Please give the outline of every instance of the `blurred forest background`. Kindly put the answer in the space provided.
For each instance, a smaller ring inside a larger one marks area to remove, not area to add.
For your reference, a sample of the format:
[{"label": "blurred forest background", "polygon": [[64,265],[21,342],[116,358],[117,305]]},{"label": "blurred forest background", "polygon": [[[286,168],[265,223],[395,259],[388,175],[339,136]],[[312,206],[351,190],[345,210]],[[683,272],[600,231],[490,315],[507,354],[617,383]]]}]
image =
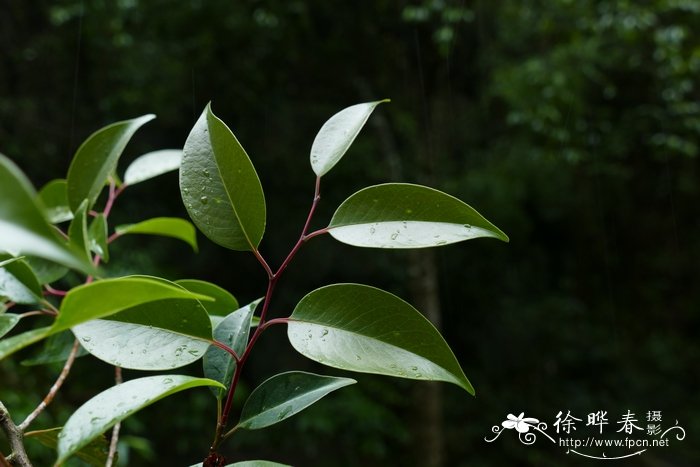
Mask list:
[{"label": "blurred forest background", "polygon": [[[442,247],[427,255],[398,251],[356,249],[322,236],[305,246],[280,286],[271,313],[284,316],[306,292],[331,282],[360,282],[382,287],[431,312],[477,390],[475,399],[455,387],[355,374],[359,382],[272,429],[242,433],[226,449],[232,460],[260,457],[300,465],[376,466],[397,465],[491,466],[496,465],[589,465],[597,461],[574,456],[544,440],[525,447],[509,432],[490,445],[483,440],[510,413],[535,417],[551,425],[560,410],[584,419],[588,413],[607,409],[613,432],[621,415],[630,409],[643,424],[646,411],[662,410],[664,429],[678,420],[688,437],[619,465],[700,466],[699,320],[700,196],[700,2],[693,0],[442,0],[347,2],[287,0],[90,0],[0,1],[0,150],[18,163],[38,187],[65,174],[77,144],[102,125],[148,113],[159,116],[138,133],[122,158],[121,172],[129,161],[149,150],[181,147],[206,102],[234,130],[258,170],[268,201],[268,225],[261,252],[277,265],[297,238],[314,191],[307,153],[318,129],[334,112],[354,103],[391,97],[392,103],[378,108],[342,163],[325,178],[316,227],[322,227],[342,200],[365,185],[397,180],[429,184],[465,200],[511,236],[510,245],[485,239]],[[123,428],[121,458],[124,465],[187,465],[202,460],[213,434],[216,404],[207,390],[197,390],[170,397],[128,420]],[[198,255],[174,240],[132,237],[114,243],[109,274],[150,273],[172,278],[202,278],[226,287],[244,304],[264,294],[265,276],[251,255],[222,250],[201,236]],[[26,367],[18,357],[0,364],[0,397],[19,421],[42,399],[62,366]],[[185,217],[175,173],[126,191],[113,212],[114,225],[165,215]],[[37,426],[60,426],[78,405],[112,384],[112,369],[87,357],[79,360],[57,400],[38,421]],[[278,328],[264,336],[243,375],[247,392],[278,370],[294,369],[329,372],[295,354]],[[52,455],[31,443],[29,448],[49,465]],[[182,370],[199,375],[199,365]]]}]

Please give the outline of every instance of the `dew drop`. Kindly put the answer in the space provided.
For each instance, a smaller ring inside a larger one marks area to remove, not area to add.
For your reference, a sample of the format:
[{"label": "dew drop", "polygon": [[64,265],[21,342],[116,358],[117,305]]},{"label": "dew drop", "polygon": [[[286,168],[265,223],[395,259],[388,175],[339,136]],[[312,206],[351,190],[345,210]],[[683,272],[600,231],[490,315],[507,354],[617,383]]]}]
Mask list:
[{"label": "dew drop", "polygon": [[422,376],[422,374],[417,372],[414,376],[417,378],[421,378]]},{"label": "dew drop", "polygon": [[91,341],[91,337],[85,337],[82,339],[84,343],[85,341],[86,343]]},{"label": "dew drop", "polygon": [[326,335],[330,332],[327,329],[323,329],[321,333],[321,337],[327,336]]},{"label": "dew drop", "polygon": [[411,367],[412,371],[417,371],[418,369],[418,367],[417,366],[413,366]]},{"label": "dew drop", "polygon": [[171,384],[173,383],[173,379],[171,378],[165,378],[163,381],[164,384]]},{"label": "dew drop", "polygon": [[391,240],[396,240],[397,236],[398,238],[399,232],[397,232],[399,231],[395,232],[391,235]]},{"label": "dew drop", "polygon": [[371,227],[370,230],[370,234],[373,235],[376,231],[377,230],[373,227]]},{"label": "dew drop", "polygon": [[207,204],[208,202],[208,198],[207,196],[203,196],[200,198],[200,202],[203,204]]},{"label": "dew drop", "polygon": [[464,226],[466,229],[470,229],[473,227],[469,224],[464,224]]},{"label": "dew drop", "polygon": [[189,194],[189,190],[188,188],[184,188],[183,190],[184,194]]},{"label": "dew drop", "polygon": [[355,357],[357,361],[362,360],[362,357],[361,356],[356,354]]}]

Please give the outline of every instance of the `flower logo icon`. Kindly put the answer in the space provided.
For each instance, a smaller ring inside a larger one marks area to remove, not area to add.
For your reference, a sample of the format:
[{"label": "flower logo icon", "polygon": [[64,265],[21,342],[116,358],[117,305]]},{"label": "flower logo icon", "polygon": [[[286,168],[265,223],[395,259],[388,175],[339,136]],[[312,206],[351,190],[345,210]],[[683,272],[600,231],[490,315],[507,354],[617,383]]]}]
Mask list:
[{"label": "flower logo icon", "polygon": [[539,420],[535,418],[524,418],[524,412],[521,412],[517,418],[512,414],[507,414],[507,420],[502,422],[502,426],[507,429],[511,429],[515,428],[519,433],[527,433],[531,427],[536,427],[539,422]]}]

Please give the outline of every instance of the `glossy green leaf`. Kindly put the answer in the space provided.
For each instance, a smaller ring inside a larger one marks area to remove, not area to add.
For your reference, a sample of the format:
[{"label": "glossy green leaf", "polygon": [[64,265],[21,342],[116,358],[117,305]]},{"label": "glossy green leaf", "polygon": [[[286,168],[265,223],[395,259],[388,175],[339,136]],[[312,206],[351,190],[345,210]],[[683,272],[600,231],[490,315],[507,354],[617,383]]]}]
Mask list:
[{"label": "glossy green leaf", "polygon": [[[44,341],[42,349],[32,357],[22,361],[20,365],[27,366],[31,366],[42,365],[66,361],[72,349],[75,339],[73,333],[69,331],[64,331],[59,333],[51,335]],[[87,351],[81,346],[76,356],[79,357],[87,355]]]},{"label": "glossy green leaf", "polygon": [[127,144],[135,132],[144,124],[154,119],[155,115],[145,115],[134,119],[114,123],[97,131],[87,138],[78,149],[70,165],[67,177],[67,192],[69,205],[73,213],[77,210],[84,199],[88,199],[88,210],[93,206],[109,177],[115,170],[118,160]]},{"label": "glossy green leaf", "polygon": [[181,367],[191,363],[203,357],[212,340],[212,329],[208,314],[197,300],[167,299],[141,304],[104,319],[97,319],[72,327],[73,332],[85,349],[96,357],[110,364],[124,368],[142,370],[164,370]]},{"label": "glossy green leaf", "polygon": [[80,251],[88,262],[91,258],[89,244],[89,238],[87,222],[87,215],[88,201],[84,200],[75,212],[74,217],[70,224],[68,231],[68,234],[70,242],[75,248],[75,249]]},{"label": "glossy green leaf", "polygon": [[54,262],[40,258],[31,256],[27,256],[23,259],[34,272],[40,284],[50,284],[62,278],[67,274],[68,270],[67,268]]},{"label": "glossy green leaf", "polygon": [[389,100],[378,101],[359,104],[348,107],[333,115],[321,128],[314,140],[312,145],[310,158],[312,168],[317,176],[321,177],[337,164],[346,152],[366,122],[376,106]]},{"label": "glossy green leaf", "polygon": [[134,234],[146,234],[172,237],[183,241],[187,243],[197,252],[197,248],[196,231],[194,226],[189,222],[184,219],[165,217],[151,219],[134,224],[117,226],[115,230],[119,235]]},{"label": "glossy green leaf", "polygon": [[150,152],[139,157],[132,162],[128,167],[124,176],[124,183],[127,185],[133,185],[153,178],[165,173],[176,170],[180,167],[182,156],[182,150],[157,150],[159,151]]},{"label": "glossy green leaf", "polygon": [[23,261],[23,258],[16,258],[0,252],[0,296],[21,304],[33,304],[42,302],[42,288],[32,269]]},{"label": "glossy green leaf", "polygon": [[[238,356],[242,356],[248,343],[249,331],[251,327],[251,319],[257,305],[261,300],[259,299],[244,307],[231,313],[215,327],[213,334],[214,339],[226,345],[235,351]],[[221,382],[225,386],[225,390],[216,390],[217,398],[222,399],[225,395],[236,367],[236,362],[230,354],[216,346],[211,346],[206,352],[203,361],[203,369],[205,377]]]},{"label": "glossy green leaf", "polygon": [[210,315],[221,316],[226,316],[239,308],[238,300],[229,292],[215,284],[201,280],[189,279],[176,280],[175,283],[194,293],[207,296],[215,300],[202,303],[202,304]]},{"label": "glossy green leaf", "polygon": [[73,413],[64,426],[58,438],[58,465],[117,423],[125,418],[163,398],[184,390],[201,386],[220,386],[218,382],[206,379],[180,375],[157,375],[128,381],[110,388],[92,398]]},{"label": "glossy green leaf", "polygon": [[473,394],[474,390],[449,347],[441,335],[425,317],[408,303],[389,293],[369,286],[357,284],[335,284],[315,290],[304,297],[297,305],[290,318],[288,326],[288,337],[293,347],[304,356],[328,366],[347,370],[423,380],[435,380],[453,383]]},{"label": "glossy green leaf", "polygon": [[107,238],[108,227],[106,218],[103,213],[99,213],[91,222],[88,232],[90,250],[101,257],[105,262],[109,262],[109,252]]},{"label": "glossy green leaf", "polygon": [[263,428],[282,421],[303,410],[333,391],[357,382],[353,379],[332,377],[297,371],[293,371],[276,375],[265,381],[251,393],[243,408],[240,420],[237,427],[251,430]]},{"label": "glossy green leaf", "polygon": [[62,301],[59,314],[52,328],[53,332],[59,332],[88,321],[106,317],[141,305],[166,299],[193,300],[210,300],[207,297],[191,293],[176,285],[160,278],[141,276],[129,276],[118,278],[101,280],[73,288]]},{"label": "glossy green leaf", "polygon": [[[91,466],[100,467],[104,466],[107,460],[109,449],[109,444],[105,436],[98,436],[89,443],[75,453],[74,455]],[[26,439],[35,440],[47,447],[56,450],[58,443],[58,436],[62,428],[55,428],[28,432],[24,435]]]},{"label": "glossy green leaf", "polygon": [[0,339],[6,334],[13,329],[20,320],[20,316],[18,314],[10,313],[2,313],[0,316]]},{"label": "glossy green leaf", "polygon": [[33,329],[20,334],[15,335],[11,337],[0,340],[0,360],[1,360],[16,352],[49,336],[51,329],[50,327],[42,327],[44,328]]},{"label": "glossy green leaf", "polygon": [[51,223],[59,223],[71,220],[73,218],[73,214],[68,204],[67,191],[67,183],[65,179],[56,179],[46,184],[39,192],[39,198],[45,208],[47,217]]},{"label": "glossy green leaf", "polygon": [[259,179],[254,167],[245,151],[229,128],[212,113],[209,104],[191,131],[184,146],[182,163],[180,171],[180,189],[185,206],[190,216],[199,229],[213,242],[230,249],[243,251],[256,249],[262,238],[265,229],[266,215],[265,199]]},{"label": "glossy green leaf", "polygon": [[35,193],[30,183],[16,165],[0,153],[0,249],[18,255],[32,255],[48,259],[67,266],[87,272],[93,271],[93,267],[70,248],[58,237],[57,233],[44,217],[43,209],[37,202]]},{"label": "glossy green leaf", "polygon": [[340,205],[328,226],[329,233],[339,241],[355,246],[381,248],[418,248],[439,246],[480,237],[493,237],[507,242],[508,238],[503,232],[480,215],[477,211],[458,199],[437,190],[419,185],[393,183],[368,187],[354,194]]}]

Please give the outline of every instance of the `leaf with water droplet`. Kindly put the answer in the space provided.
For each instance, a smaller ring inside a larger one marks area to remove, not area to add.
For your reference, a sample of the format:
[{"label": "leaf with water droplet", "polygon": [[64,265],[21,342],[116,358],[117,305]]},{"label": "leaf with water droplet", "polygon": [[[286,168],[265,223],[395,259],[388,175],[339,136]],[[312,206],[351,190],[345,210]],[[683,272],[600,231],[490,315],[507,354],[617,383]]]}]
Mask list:
[{"label": "leaf with water droplet", "polygon": [[237,427],[251,430],[263,428],[272,425],[290,417],[316,402],[331,392],[357,382],[353,379],[332,377],[297,371],[293,371],[276,375],[265,381],[253,391],[247,400],[242,410],[241,417]]},{"label": "leaf with water droplet", "polygon": [[331,236],[344,243],[356,246],[379,248],[420,248],[438,246],[481,237],[490,237],[508,241],[508,237],[499,229],[483,217],[473,208],[454,197],[428,187],[417,185],[392,183],[369,187],[359,191],[344,201],[336,211],[327,229]]},{"label": "leaf with water droplet", "polygon": [[95,396],[84,404],[73,413],[64,426],[59,436],[57,465],[63,463],[72,455],[117,423],[140,410],[163,398],[184,390],[201,386],[221,386],[218,382],[209,379],[178,375],[158,375],[128,381],[110,388]]},{"label": "leaf with water droplet", "polygon": [[[213,333],[215,339],[233,349],[237,355],[242,356],[247,344],[251,322],[255,309],[262,299],[260,299],[232,312],[217,325]],[[229,353],[215,346],[211,346],[205,353],[203,361],[203,370],[206,377],[220,382],[228,388],[236,367],[236,362]],[[213,387],[214,395],[221,400],[226,395],[226,390],[221,390]]]},{"label": "leaf with water droplet", "polygon": [[376,106],[390,100],[386,99],[379,101],[357,104],[344,109],[334,115],[322,126],[314,140],[311,150],[310,159],[313,171],[320,177],[324,175],[336,165],[344,155],[361,130]]},{"label": "leaf with water droplet", "polygon": [[[185,144],[180,172],[180,186],[182,198],[191,218],[199,229],[212,241],[227,248],[246,251],[256,249],[263,236],[266,220],[265,200],[258,176],[253,165],[245,151],[229,128],[213,114],[209,104],[196,123],[189,135]],[[198,189],[203,186],[209,187],[207,197],[198,195]],[[209,203],[210,198],[216,202]]]},{"label": "leaf with water droplet", "polygon": [[[455,384],[473,394],[474,390],[446,342],[432,324],[419,312],[409,304],[392,294],[369,286],[357,284],[335,284],[315,290],[307,295],[297,304],[288,322],[288,337],[293,347],[304,356],[331,367],[360,372],[429,380],[439,380]],[[317,337],[324,328],[329,331],[325,338],[304,339],[305,335],[311,330]]]}]

